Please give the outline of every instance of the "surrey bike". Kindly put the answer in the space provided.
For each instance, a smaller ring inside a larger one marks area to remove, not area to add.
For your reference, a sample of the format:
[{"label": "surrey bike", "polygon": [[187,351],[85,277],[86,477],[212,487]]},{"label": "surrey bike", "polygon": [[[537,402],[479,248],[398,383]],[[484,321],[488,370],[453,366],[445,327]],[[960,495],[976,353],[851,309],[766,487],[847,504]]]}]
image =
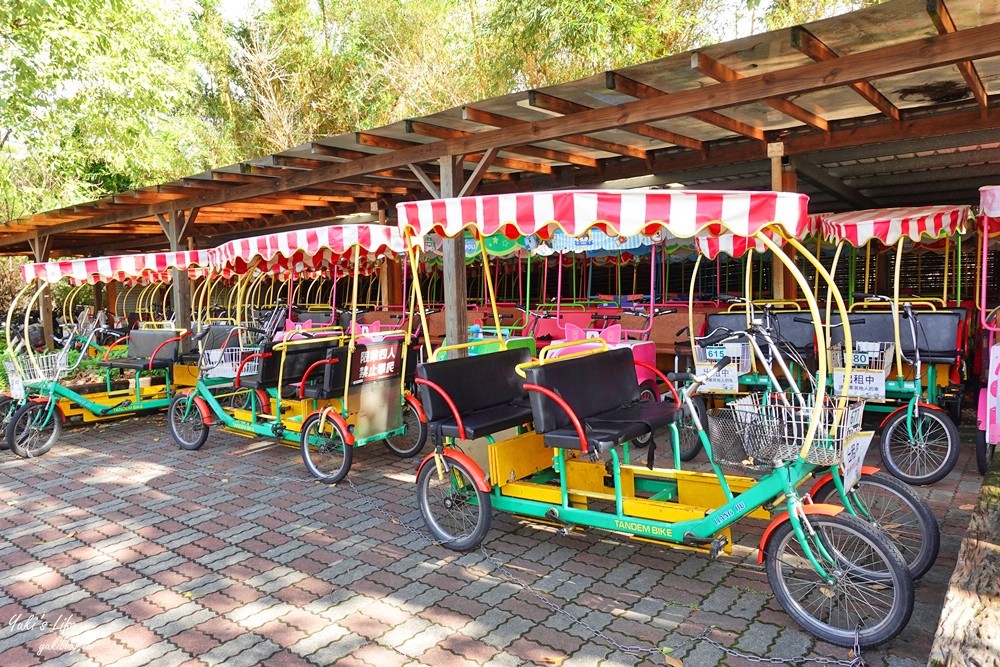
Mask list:
[{"label": "surrey bike", "polygon": [[[267,329],[241,324],[208,327],[198,334],[201,372],[193,390],[177,395],[168,412],[171,433],[179,446],[191,450],[199,449],[207,440],[212,424],[236,432],[298,444],[309,473],[323,482],[335,483],[347,477],[356,447],[380,441],[398,457],[416,456],[425,444],[427,431],[418,401],[405,389],[409,330],[383,330],[362,334],[356,320],[359,276],[373,274],[385,255],[403,249],[396,229],[375,224],[339,225],[267,235],[226,243],[209,252],[213,272],[240,275],[232,312],[250,314],[252,309],[244,302],[262,273],[286,278],[289,298],[296,296],[293,280],[341,271],[344,264],[351,266],[350,325],[347,332],[338,325],[305,326],[284,317],[294,304],[290,302],[261,314],[269,324]],[[232,391],[221,393],[207,381],[217,377],[232,382]]]},{"label": "surrey bike", "polygon": [[[110,332],[97,326],[98,318],[72,325],[59,340],[62,348],[54,352],[35,352],[31,346],[11,351],[4,362],[13,398],[23,403],[12,416],[6,430],[7,445],[23,457],[39,456],[47,452],[58,440],[64,421],[76,417],[87,423],[112,419],[167,407],[178,387],[189,386],[191,375],[179,361],[180,342],[190,334],[186,329],[174,328],[173,323],[160,323],[154,328],[132,328],[104,348],[98,366],[103,368],[103,381],[88,384],[68,383],[65,378],[97,347],[93,340]],[[50,285],[64,279],[90,283],[126,280],[167,283],[170,269],[193,271],[203,264],[206,256],[197,251],[69,260],[23,265],[22,271],[26,284],[14,300],[7,316],[7,337],[12,340],[12,322],[15,309],[32,310]],[[134,377],[115,379],[129,371]]]},{"label": "surrey bike", "polygon": [[[880,426],[880,448],[888,471],[910,484],[931,484],[945,477],[955,467],[960,440],[955,421],[960,413],[961,389],[957,375],[963,362],[967,309],[959,307],[948,308],[944,298],[901,298],[902,266],[907,243],[925,238],[938,239],[961,234],[969,214],[968,206],[940,206],[909,209],[877,209],[824,216],[821,222],[825,238],[837,243],[830,274],[834,274],[844,246],[895,248],[891,297],[871,294],[874,281],[866,264],[863,289],[852,294],[851,317],[864,317],[865,323],[856,327],[855,348],[842,351],[869,361],[855,365],[852,386],[868,388],[866,410],[889,413]],[[834,332],[833,345],[843,344]],[[839,315],[832,314],[828,320],[837,323]],[[835,381],[844,375],[838,372]]]},{"label": "surrey bike", "polygon": [[[509,350],[418,365],[416,380],[436,449],[418,468],[417,492],[420,511],[432,535],[454,550],[468,550],[485,538],[493,511],[628,534],[643,540],[700,550],[714,557],[731,549],[731,525],[744,517],[774,517],[760,541],[760,554],[779,604],[809,633],[838,645],[870,647],[892,639],[906,626],[913,608],[913,579],[901,555],[884,534],[839,506],[807,502],[797,487],[820,466],[843,465],[848,490],[860,474],[859,434],[862,403],[827,395],[827,361],[819,357],[817,386],[804,405],[747,398],[708,416],[711,439],[697,417],[699,436],[713,466],[713,474],[653,467],[652,443],[644,465],[631,461],[629,443],[660,428],[669,426],[674,451],[678,448],[677,424],[697,387],[731,363],[726,356],[698,376],[688,376],[681,404],[641,401],[631,349],[610,350],[597,338],[593,347],[571,355],[529,358],[524,350]],[[758,240],[780,260],[803,290],[818,339],[825,340],[816,301],[804,276],[772,237],[795,237],[806,218],[806,196],[790,193],[644,191],[565,192],[486,196],[433,208],[428,201],[399,204],[400,225],[406,235],[434,232],[455,236],[471,223],[477,233],[549,233],[550,219],[534,220],[533,211],[555,212],[555,223],[574,237],[597,225],[611,236],[661,231],[671,239],[731,232]],[[749,460],[758,478],[724,475],[719,464],[745,465]],[[447,217],[450,211],[477,212],[473,219]],[[514,219],[499,218],[499,211],[510,212]],[[816,262],[804,247],[799,253]],[[492,378],[487,389],[480,378]]]},{"label": "surrey bike", "polygon": [[[940,528],[930,508],[908,485],[872,466],[862,465],[854,483],[846,479],[841,461],[832,458],[829,470],[817,469],[809,486],[809,497],[816,502],[843,505],[848,512],[869,522],[883,533],[900,552],[915,580],[927,573],[936,560],[940,545]],[[747,348],[763,370],[761,374],[763,389],[756,397],[735,399],[736,404],[754,405],[755,401],[765,406],[779,400],[786,408],[791,405],[808,406],[810,397],[815,391],[815,380],[811,374],[795,372],[808,366],[796,345],[782,336],[777,327],[778,322],[765,306],[761,318],[754,316],[745,330],[734,331],[720,327],[704,336],[695,338],[697,348],[702,350],[701,356],[716,356],[729,350],[741,353],[743,348]],[[863,392],[858,393],[848,381],[847,386],[838,386],[837,392],[856,399],[863,398]],[[838,346],[830,351],[830,365],[834,368],[843,363]],[[866,440],[856,453],[862,461],[873,433],[858,433]],[[849,321],[853,327],[865,323],[861,317],[851,317]],[[800,324],[812,325],[812,320],[797,316]],[[853,362],[864,363],[865,359],[856,357]],[[710,433],[716,422],[709,420]],[[722,411],[712,410],[711,415],[718,415]],[[721,432],[717,437],[726,438]]]}]

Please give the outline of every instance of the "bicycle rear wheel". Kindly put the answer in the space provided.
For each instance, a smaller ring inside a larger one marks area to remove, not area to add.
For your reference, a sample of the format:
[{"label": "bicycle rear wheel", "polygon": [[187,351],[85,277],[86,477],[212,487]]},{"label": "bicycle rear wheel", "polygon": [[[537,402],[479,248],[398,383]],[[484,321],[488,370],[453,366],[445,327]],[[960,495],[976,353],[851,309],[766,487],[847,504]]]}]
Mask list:
[{"label": "bicycle rear wheel", "polygon": [[[939,526],[929,507],[907,484],[885,473],[879,472],[874,474],[862,474],[854,489],[850,490],[851,498],[861,504],[866,516],[861,516],[887,536],[903,557],[914,579],[920,578],[934,565],[940,546],[940,531]],[[843,501],[832,479],[812,494],[815,502],[842,505]]]}]

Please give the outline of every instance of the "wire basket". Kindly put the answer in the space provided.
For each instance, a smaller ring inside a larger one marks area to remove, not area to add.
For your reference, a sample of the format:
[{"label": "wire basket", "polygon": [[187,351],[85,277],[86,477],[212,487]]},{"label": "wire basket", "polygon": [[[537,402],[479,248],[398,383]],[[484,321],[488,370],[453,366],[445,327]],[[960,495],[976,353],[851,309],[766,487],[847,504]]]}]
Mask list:
[{"label": "wire basket", "polygon": [[[235,378],[242,362],[251,355],[260,352],[260,347],[227,347],[220,349],[211,349],[204,352],[203,374],[205,378]],[[247,362],[243,367],[241,375],[246,376],[258,374],[260,358],[256,358]]]},{"label": "wire basket", "polygon": [[16,362],[9,359],[3,361],[7,375],[9,391],[13,398],[20,400],[26,396],[25,388],[30,385],[50,381],[56,381],[65,376],[67,370],[66,355],[62,352],[36,355],[33,357],[25,356],[19,357]]},{"label": "wire basket", "polygon": [[[864,401],[853,401],[840,406],[836,398],[827,395],[819,412],[819,423],[806,458],[808,462],[823,466],[841,464],[844,444],[861,429],[864,406]],[[806,435],[813,417],[815,399],[814,395],[806,395],[804,402],[793,395],[784,395],[790,405],[779,400],[769,408],[781,424],[780,437],[776,453],[777,458],[790,461],[798,459]]]},{"label": "wire basket", "polygon": [[780,413],[774,412],[760,394],[751,394],[740,398],[723,407],[707,410],[708,432],[714,462],[721,467],[749,473],[764,473],[773,469],[782,437]]},{"label": "wire basket", "polygon": [[[856,341],[854,347],[853,370],[878,371],[887,377],[891,371],[895,347],[893,342],[878,342]],[[846,364],[843,343],[838,343],[831,347],[829,357],[831,368],[835,370],[846,370]]]},{"label": "wire basket", "polygon": [[[885,382],[892,368],[895,348],[893,342],[879,342],[855,341],[852,369],[847,397],[874,400],[885,400]],[[829,357],[835,391],[840,394],[846,372],[847,362],[843,343],[839,343],[830,348]]]}]

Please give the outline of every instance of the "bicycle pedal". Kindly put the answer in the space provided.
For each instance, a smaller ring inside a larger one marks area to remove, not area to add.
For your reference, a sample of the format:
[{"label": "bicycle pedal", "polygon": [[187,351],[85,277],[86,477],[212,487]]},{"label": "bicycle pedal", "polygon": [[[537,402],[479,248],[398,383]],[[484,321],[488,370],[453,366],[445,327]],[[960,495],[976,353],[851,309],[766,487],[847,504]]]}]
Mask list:
[{"label": "bicycle pedal", "polygon": [[724,550],[728,542],[727,538],[724,536],[718,536],[711,541],[709,552],[709,556],[712,560],[717,559]]}]

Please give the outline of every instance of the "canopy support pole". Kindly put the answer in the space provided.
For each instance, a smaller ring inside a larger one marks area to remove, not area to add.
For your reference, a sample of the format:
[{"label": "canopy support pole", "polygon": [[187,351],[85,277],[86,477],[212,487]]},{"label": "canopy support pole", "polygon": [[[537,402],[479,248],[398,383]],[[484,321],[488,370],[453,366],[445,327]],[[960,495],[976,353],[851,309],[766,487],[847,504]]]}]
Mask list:
[{"label": "canopy support pole", "polygon": [[[42,291],[39,300],[39,318],[42,324],[46,350],[53,350],[53,337],[54,331],[52,315],[51,292],[50,286],[46,285]],[[33,240],[28,240],[36,262],[40,263],[49,261],[51,246],[51,236],[36,235]]]}]

